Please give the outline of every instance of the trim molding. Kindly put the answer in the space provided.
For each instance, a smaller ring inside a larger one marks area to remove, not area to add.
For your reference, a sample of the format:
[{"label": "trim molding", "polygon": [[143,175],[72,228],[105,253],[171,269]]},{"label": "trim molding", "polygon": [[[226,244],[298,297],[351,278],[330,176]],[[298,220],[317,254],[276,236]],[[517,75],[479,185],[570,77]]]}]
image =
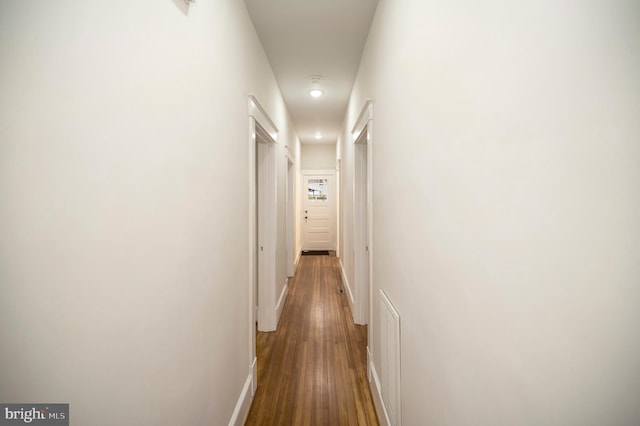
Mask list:
[{"label": "trim molding", "polygon": [[373,398],[374,404],[379,421],[381,426],[390,426],[391,424],[387,413],[382,402],[381,387],[378,375],[376,370],[375,365],[371,356],[369,347],[367,347],[367,356],[369,363],[370,381],[369,385]]},{"label": "trim molding", "polygon": [[253,400],[253,394],[252,383],[257,380],[255,372],[257,364],[255,357],[252,364],[249,368],[249,374],[246,380],[239,397],[230,420],[229,422],[229,426],[242,426],[247,418],[251,404]]},{"label": "trim molding", "polygon": [[360,114],[353,127],[351,132],[354,142],[357,141],[362,131],[373,118],[373,106],[374,102],[372,99],[368,99],[365,104]]},{"label": "trim molding", "polygon": [[284,302],[286,298],[286,296],[288,292],[288,277],[285,281],[285,284],[276,305],[276,323],[279,323],[279,320],[284,306]]},{"label": "trim molding", "polygon": [[352,314],[353,316],[354,303],[354,299],[350,284],[346,274],[342,260],[340,257],[339,261],[341,272],[343,283],[345,286],[347,290],[350,307],[352,310]]},{"label": "trim molding", "polygon": [[294,154],[291,150],[289,146],[290,145],[285,145],[285,157],[286,157],[293,163],[295,163],[296,158]]},{"label": "trim molding", "polygon": [[279,131],[277,127],[271,119],[264,108],[257,99],[255,95],[249,93],[249,103],[250,107],[249,114],[252,117],[262,125],[274,141],[277,142],[277,137]]},{"label": "trim molding", "polygon": [[257,357],[254,357],[253,361],[250,367],[251,372],[252,376],[252,386],[251,391],[252,397],[256,395],[255,394],[257,389],[258,378],[257,371]]},{"label": "trim molding", "polygon": [[302,251],[301,248],[298,248],[297,253],[296,260],[295,258],[294,265],[294,271],[298,271],[297,270],[301,256]]}]

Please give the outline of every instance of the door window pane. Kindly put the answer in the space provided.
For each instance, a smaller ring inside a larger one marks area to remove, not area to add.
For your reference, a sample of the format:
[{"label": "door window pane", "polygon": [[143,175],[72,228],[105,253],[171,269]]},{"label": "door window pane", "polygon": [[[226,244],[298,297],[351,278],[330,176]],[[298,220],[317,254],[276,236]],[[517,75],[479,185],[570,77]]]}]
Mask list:
[{"label": "door window pane", "polygon": [[308,201],[317,201],[326,202],[328,198],[328,178],[322,178],[320,179],[308,179]]}]

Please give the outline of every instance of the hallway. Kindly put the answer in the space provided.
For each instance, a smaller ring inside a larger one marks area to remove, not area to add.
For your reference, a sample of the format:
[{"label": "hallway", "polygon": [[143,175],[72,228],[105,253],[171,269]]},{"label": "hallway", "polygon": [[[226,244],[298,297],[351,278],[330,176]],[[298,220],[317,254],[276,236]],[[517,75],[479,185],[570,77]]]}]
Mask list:
[{"label": "hallway", "polygon": [[338,259],[334,256],[309,255],[301,257],[295,277],[290,280],[290,286],[278,330],[270,333],[257,332],[258,386],[246,425],[374,425],[378,424],[366,376],[366,361],[367,327],[354,325],[346,293],[340,292],[342,284]]},{"label": "hallway", "polygon": [[[500,2],[387,0],[325,1],[255,0],[83,1],[0,2],[0,306],[0,404],[14,402],[27,412],[45,401],[69,404],[73,425],[108,426],[242,425],[375,424],[372,401],[380,424],[464,426],[569,426],[640,425],[640,0]],[[293,256],[304,249],[306,176],[317,171],[335,176],[326,198],[335,196],[335,256],[304,256],[295,266]],[[266,330],[279,330],[256,336],[256,317]]]}]

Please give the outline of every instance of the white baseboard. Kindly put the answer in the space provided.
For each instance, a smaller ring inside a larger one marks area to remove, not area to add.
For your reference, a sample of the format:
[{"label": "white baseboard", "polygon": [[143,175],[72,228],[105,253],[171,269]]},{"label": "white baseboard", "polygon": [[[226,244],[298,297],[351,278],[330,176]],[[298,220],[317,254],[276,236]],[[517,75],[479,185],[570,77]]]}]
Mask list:
[{"label": "white baseboard", "polygon": [[246,420],[253,398],[254,391],[253,386],[254,380],[257,381],[256,366],[258,365],[255,358],[249,369],[249,374],[245,382],[231,418],[229,422],[229,426],[243,426]]},{"label": "white baseboard", "polygon": [[257,357],[254,357],[254,359],[250,368],[252,377],[251,392],[252,396],[256,396],[255,395],[257,388],[258,381],[257,372]]},{"label": "white baseboard", "polygon": [[374,404],[380,425],[383,426],[390,426],[390,421],[382,400],[381,387],[378,375],[370,353],[369,347],[367,347],[367,355],[369,366],[369,370],[370,382],[369,384],[373,398]]},{"label": "white baseboard", "polygon": [[343,283],[346,289],[349,301],[350,307],[352,311],[353,314],[354,311],[354,299],[350,284],[347,278],[345,270],[342,261],[342,259],[339,259],[339,261],[341,272]]},{"label": "white baseboard", "polygon": [[301,256],[302,250],[299,248],[298,248],[296,257],[294,263],[294,271],[297,271],[297,269]]},{"label": "white baseboard", "polygon": [[278,323],[284,306],[284,301],[285,301],[288,290],[288,279],[287,279],[281,293],[277,303],[276,306],[276,324]]}]

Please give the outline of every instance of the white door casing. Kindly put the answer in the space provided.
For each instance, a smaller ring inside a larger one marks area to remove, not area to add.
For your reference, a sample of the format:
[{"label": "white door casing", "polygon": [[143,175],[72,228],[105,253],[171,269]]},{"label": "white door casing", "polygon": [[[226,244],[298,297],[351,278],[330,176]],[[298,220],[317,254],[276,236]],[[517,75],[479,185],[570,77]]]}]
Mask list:
[{"label": "white door casing", "polygon": [[341,251],[341,246],[340,242],[342,237],[342,211],[341,213],[342,205],[342,184],[341,163],[341,159],[337,157],[336,164],[336,177],[335,181],[336,185],[336,209],[335,207],[336,215],[336,257],[340,258],[342,254]]},{"label": "white door casing", "polygon": [[335,202],[336,198],[335,183],[335,170],[304,170],[303,174],[301,198],[302,196],[302,219],[303,237],[302,250],[336,250],[336,211]]},{"label": "white door casing", "polygon": [[373,236],[372,190],[373,140],[373,101],[369,100],[365,104],[351,132],[354,143],[354,196],[353,200],[354,228],[354,276],[355,286],[354,321],[358,324],[368,324],[368,352],[371,348],[376,326],[372,323],[373,313]]},{"label": "white door casing", "polygon": [[250,329],[252,356],[255,357],[255,325],[257,320],[259,331],[274,331],[277,325],[276,306],[276,245],[277,213],[276,186],[277,182],[275,146],[277,141],[278,129],[254,96],[249,96],[249,182],[250,186],[249,249],[249,280],[251,288],[250,295]]},{"label": "white door casing", "polygon": [[354,146],[354,240],[355,255],[354,259],[355,303],[353,315],[355,324],[368,324],[369,292],[369,268],[370,264],[369,249],[370,245],[368,227],[369,223],[368,206],[368,172],[367,162],[368,158],[367,129],[366,126]]},{"label": "white door casing", "polygon": [[296,258],[295,247],[295,237],[294,233],[295,217],[295,165],[293,158],[289,153],[286,156],[286,212],[286,261],[287,277],[293,277],[295,273],[295,262]]}]

